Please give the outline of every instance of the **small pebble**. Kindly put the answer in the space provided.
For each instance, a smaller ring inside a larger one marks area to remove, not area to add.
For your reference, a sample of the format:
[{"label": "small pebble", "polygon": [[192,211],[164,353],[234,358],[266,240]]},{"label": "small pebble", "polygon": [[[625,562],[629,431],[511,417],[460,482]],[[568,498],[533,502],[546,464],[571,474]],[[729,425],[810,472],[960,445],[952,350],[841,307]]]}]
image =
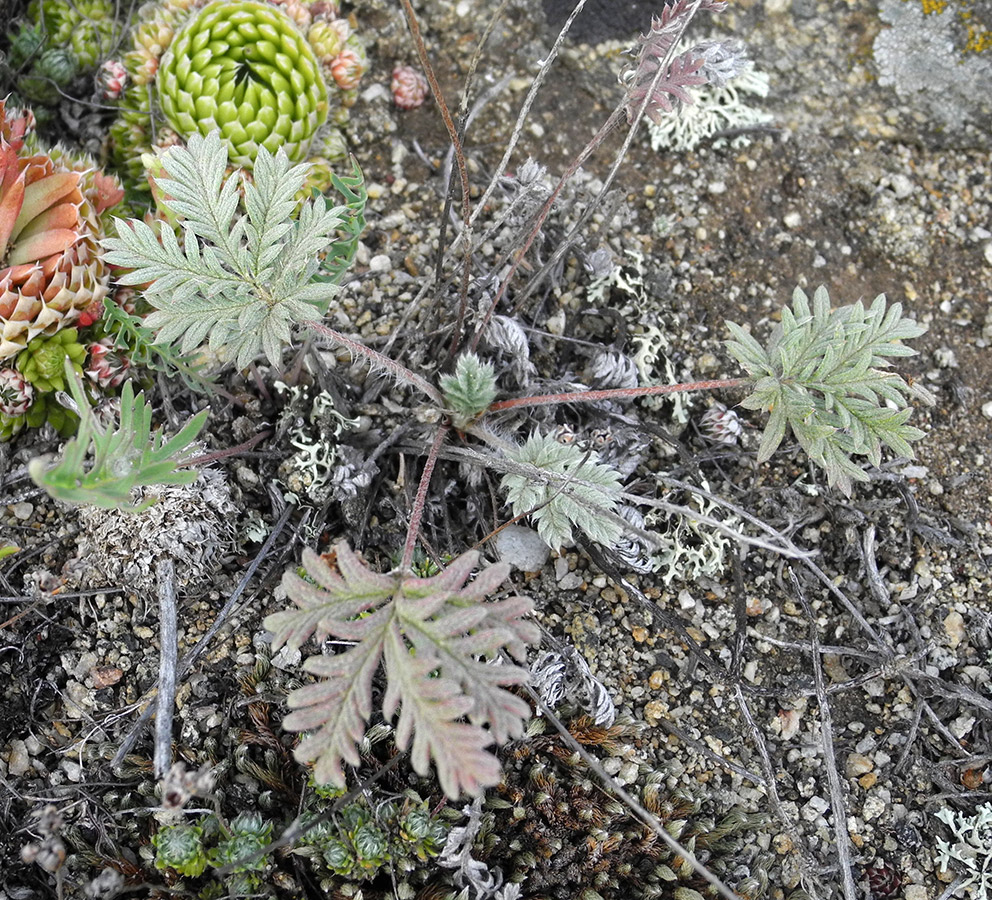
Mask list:
[{"label": "small pebble", "polygon": [[863,818],[867,821],[877,818],[886,810],[886,803],[878,796],[872,795],[867,798],[863,806],[862,813]]},{"label": "small pebble", "polygon": [[531,572],[540,571],[548,560],[550,549],[547,544],[533,528],[517,525],[510,525],[499,532],[494,541],[499,558],[520,571]]},{"label": "small pebble", "polygon": [[15,518],[24,521],[30,518],[34,510],[33,504],[26,502],[20,502],[12,505],[11,509]]},{"label": "small pebble", "polygon": [[379,274],[390,271],[392,267],[391,261],[389,256],[385,254],[379,254],[372,257],[369,262],[369,268],[371,272]]},{"label": "small pebble", "polygon": [[848,755],[845,768],[845,774],[847,778],[856,778],[869,772],[874,768],[874,764],[870,758],[858,753],[852,753]]},{"label": "small pebble", "polygon": [[943,623],[948,646],[952,649],[956,649],[966,637],[966,631],[963,616],[957,610],[953,610],[944,618]]},{"label": "small pebble", "polygon": [[31,768],[31,761],[24,740],[14,740],[10,742],[10,750],[7,759],[8,774],[14,776],[21,776],[26,774]]},{"label": "small pebble", "polygon": [[913,192],[914,187],[912,181],[905,175],[900,173],[895,175],[890,178],[890,186],[897,199],[904,199],[910,196]]}]

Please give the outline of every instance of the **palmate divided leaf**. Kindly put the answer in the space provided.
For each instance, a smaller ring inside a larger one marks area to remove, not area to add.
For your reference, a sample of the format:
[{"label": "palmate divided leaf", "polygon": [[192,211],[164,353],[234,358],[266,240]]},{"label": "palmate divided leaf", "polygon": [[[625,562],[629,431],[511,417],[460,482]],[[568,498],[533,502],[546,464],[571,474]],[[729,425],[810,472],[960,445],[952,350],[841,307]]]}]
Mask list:
[{"label": "palmate divided leaf", "polygon": [[[348,206],[330,207],[322,197],[303,202],[297,215],[296,195],[303,188],[308,166],[292,166],[282,149],[273,156],[260,147],[251,179],[242,173],[226,178],[227,149],[215,131],[204,138],[193,134],[187,148],[173,147],[160,158],[167,177],[155,179],[168,212],[180,218],[182,241],[165,225],[157,232],[142,221],[118,222],[118,238],[104,240],[107,261],[132,270],[120,278],[121,284],[140,285],[150,282],[143,294],[154,309],[145,321],[162,344],[181,340],[181,352],[188,355],[204,343],[243,369],[262,353],[277,367],[284,347],[291,342],[293,325],[320,319],[339,290],[334,282],[315,278],[320,270],[319,255],[343,229],[349,237],[361,215],[355,203],[364,204],[364,192],[353,182],[361,176],[356,169],[349,181]],[[239,187],[244,196],[243,213],[239,214]]]},{"label": "palmate divided leaf", "polygon": [[827,289],[821,286],[814,293],[812,309],[806,294],[799,287],[794,292],[792,309],[786,307],[766,349],[736,323],[726,323],[735,339],[725,343],[728,350],[754,379],[751,395],[740,405],[771,412],[758,453],[758,461],[767,461],[780,444],[788,426],[811,459],[826,470],[828,482],[850,495],[852,480],[865,481],[869,478],[851,456],[864,455],[874,465],[880,464],[882,445],[912,459],[911,442],[923,437],[923,432],[906,423],[912,411],[907,402],[913,397],[932,404],[929,392],[886,370],[891,358],[915,355],[916,351],[900,342],[923,334],[927,328],[903,317],[901,303],[886,308],[885,295],[878,295],[867,310],[861,302],[831,310]]},{"label": "palmate divided leaf", "polygon": [[311,550],[303,550],[303,566],[316,585],[288,571],[282,583],[297,607],[268,616],[263,624],[274,634],[273,647],[299,648],[311,635],[319,642],[329,636],[355,643],[345,651],[331,655],[310,657],[303,667],[321,680],[292,692],[288,702],[293,711],[282,723],[289,730],[309,732],[295,752],[303,762],[314,761],[317,782],[345,785],[344,763],[359,765],[358,745],[364,735],[372,712],[373,677],[384,666],[387,683],[382,710],[387,721],[399,711],[395,740],[401,749],[411,748],[412,768],[425,776],[433,759],[442,788],[448,796],[477,795],[500,780],[498,759],[484,748],[521,736],[530,707],[503,686],[527,682],[529,673],[517,665],[497,663],[500,649],[523,663],[527,644],[540,640],[537,626],[525,618],[532,608],[530,599],[516,596],[494,601],[486,600],[505,581],[510,568],[505,564],[493,564],[468,581],[479,560],[478,552],[470,551],[457,558],[441,574],[421,579],[398,573],[373,573],[343,541],[336,546],[336,569]]}]

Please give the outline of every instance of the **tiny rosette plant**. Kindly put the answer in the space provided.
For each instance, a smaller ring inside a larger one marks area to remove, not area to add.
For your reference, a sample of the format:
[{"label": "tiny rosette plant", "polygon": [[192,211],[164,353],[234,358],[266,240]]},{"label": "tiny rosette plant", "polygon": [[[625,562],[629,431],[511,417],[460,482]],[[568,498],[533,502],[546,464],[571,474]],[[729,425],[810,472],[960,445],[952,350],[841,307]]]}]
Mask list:
[{"label": "tiny rosette plant", "polygon": [[85,71],[94,70],[102,57],[110,51],[119,31],[115,15],[115,3],[111,0],[33,0],[28,8],[28,16],[32,23],[43,29],[51,46],[69,49],[80,69]]},{"label": "tiny rosette plant", "polygon": [[503,476],[501,484],[515,516],[530,514],[541,537],[554,549],[573,542],[573,527],[579,527],[590,539],[606,546],[613,546],[622,534],[623,526],[615,513],[620,491],[620,474],[613,468],[600,462],[597,454],[570,444],[559,443],[553,436],[535,433],[521,446],[507,453],[507,457],[511,462],[530,467],[531,473],[508,473]]},{"label": "tiny rosette plant", "polygon": [[359,746],[372,712],[373,678],[383,665],[387,679],[382,712],[388,721],[398,712],[395,741],[400,749],[411,748],[411,766],[425,776],[433,759],[442,789],[448,796],[477,795],[500,780],[499,760],[484,748],[522,735],[529,705],[503,687],[528,681],[526,669],[509,663],[495,664],[502,649],[520,662],[526,661],[526,645],[540,640],[538,626],[525,618],[533,607],[529,598],[488,599],[508,577],[509,566],[501,563],[487,567],[469,582],[480,556],[472,550],[455,559],[441,574],[420,579],[401,572],[379,574],[371,571],[345,543],[337,544],[334,568],[310,549],[303,552],[303,565],[311,581],[287,571],[282,584],[297,607],[267,616],[264,625],[273,635],[273,648],[298,648],[313,635],[319,643],[329,636],[355,643],[343,652],[309,658],[303,667],[320,680],[292,692],[288,702],[293,711],[283,721],[285,729],[308,732],[295,751],[301,762],[315,761],[314,777],[319,782],[345,786],[343,763],[360,764]]},{"label": "tiny rosette plant", "polygon": [[450,411],[453,424],[458,428],[463,430],[484,413],[495,398],[497,393],[495,371],[491,364],[482,362],[475,353],[468,352],[460,356],[456,364],[455,373],[440,377],[439,384],[443,394],[446,408]]},{"label": "tiny rosette plant", "polygon": [[[104,240],[107,261],[131,270],[119,279],[123,285],[144,285],[144,297],[154,309],[144,321],[162,345],[181,340],[181,353],[190,355],[206,341],[211,350],[244,369],[263,352],[277,368],[294,325],[320,319],[339,290],[334,278],[323,276],[319,254],[326,251],[339,230],[346,230],[357,216],[353,206],[332,207],[321,197],[298,204],[295,197],[306,179],[307,165],[293,165],[281,149],[274,156],[260,146],[252,179],[243,173],[226,178],[227,148],[215,130],[204,138],[194,134],[187,147],[173,147],[162,155],[161,164],[167,176],[155,180],[166,210],[178,218],[182,229],[182,241],[166,226],[157,231],[139,220],[118,221],[118,237]],[[244,213],[239,214],[239,190],[244,196]]]},{"label": "tiny rosette plant", "polygon": [[162,826],[152,838],[152,845],[155,850],[155,867],[160,870],[173,869],[183,876],[196,877],[202,875],[209,861],[203,842],[203,831],[200,826],[181,823]]},{"label": "tiny rosette plant", "polygon": [[924,436],[923,431],[906,423],[913,411],[907,402],[913,397],[930,404],[934,400],[926,390],[887,370],[891,359],[916,354],[901,341],[921,336],[927,329],[904,316],[899,302],[886,307],[885,295],[879,295],[867,309],[861,302],[833,309],[825,286],[815,290],[811,307],[806,293],[796,287],[791,308],[785,307],[766,349],[739,325],[726,323],[735,340],[726,342],[727,349],[753,379],[752,393],[740,404],[746,408],[771,412],[758,452],[758,461],[769,460],[790,428],[811,460],[825,470],[830,484],[850,495],[853,481],[868,481],[868,476],[852,456],[865,456],[874,465],[880,465],[883,445],[910,459],[914,456],[910,443]]}]

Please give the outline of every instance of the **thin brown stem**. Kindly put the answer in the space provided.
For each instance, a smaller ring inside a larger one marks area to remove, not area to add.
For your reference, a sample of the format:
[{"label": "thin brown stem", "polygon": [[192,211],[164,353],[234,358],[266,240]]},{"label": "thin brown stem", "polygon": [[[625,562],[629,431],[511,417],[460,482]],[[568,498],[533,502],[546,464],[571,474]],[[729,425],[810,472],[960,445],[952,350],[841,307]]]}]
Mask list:
[{"label": "thin brown stem", "polygon": [[265,429],[246,441],[234,447],[197,456],[183,461],[177,464],[177,468],[201,466],[217,460],[236,456],[249,450],[266,438],[270,436],[272,432]]},{"label": "thin brown stem", "polygon": [[406,571],[411,567],[425,507],[428,490],[440,449],[443,444],[450,429],[449,425],[442,425],[437,433],[427,456],[412,510],[406,537],[401,564],[401,570]]},{"label": "thin brown stem", "polygon": [[400,381],[418,388],[440,408],[444,408],[444,399],[440,392],[431,384],[408,368],[363,344],[317,322],[308,323],[310,328],[342,345],[355,356],[363,358],[373,366],[382,369]]},{"label": "thin brown stem", "polygon": [[492,403],[486,412],[490,413],[531,406],[545,406],[577,402],[590,402],[615,399],[627,399],[645,396],[704,390],[712,390],[736,388],[748,383],[748,378],[722,379],[689,383],[585,391],[539,395],[509,399]]},{"label": "thin brown stem", "polygon": [[[416,15],[409,0],[400,0],[423,69],[436,104],[440,112],[453,147],[461,186],[461,217],[465,231],[471,232],[471,212],[468,174],[461,137],[448,108],[429,58]],[[456,341],[466,314],[470,253],[470,243],[466,248],[458,316],[454,333]],[[435,271],[435,283],[440,284],[446,243],[447,213],[452,197],[450,189],[445,204],[445,213],[441,216],[438,250]],[[456,347],[452,344],[452,356]],[[466,87],[466,106],[468,84]]]}]

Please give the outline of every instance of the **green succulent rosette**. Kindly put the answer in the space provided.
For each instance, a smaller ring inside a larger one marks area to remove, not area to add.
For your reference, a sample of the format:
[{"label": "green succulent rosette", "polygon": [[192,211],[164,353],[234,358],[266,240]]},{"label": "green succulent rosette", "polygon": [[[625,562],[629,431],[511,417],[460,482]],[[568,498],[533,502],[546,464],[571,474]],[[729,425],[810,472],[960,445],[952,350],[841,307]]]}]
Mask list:
[{"label": "green succulent rosette", "polygon": [[251,167],[261,145],[274,154],[281,146],[294,163],[306,159],[312,139],[328,117],[328,97],[319,62],[306,39],[287,16],[271,6],[251,0],[214,0],[193,17],[176,36],[161,62],[156,83],[158,101],[167,120],[180,135],[207,134],[218,128],[234,165]]},{"label": "green succulent rosette", "polygon": [[110,130],[110,151],[115,166],[127,173],[130,190],[146,192],[144,162],[153,151],[217,128],[228,147],[230,163],[251,170],[260,145],[272,151],[282,146],[293,161],[314,163],[311,185],[324,193],[330,188],[330,164],[347,159],[346,143],[339,129],[348,119],[348,108],[356,101],[358,81],[367,66],[363,42],[332,0],[214,0],[201,7],[200,0],[154,0],[139,7],[122,60],[129,80],[118,106],[118,115]]},{"label": "green succulent rosette", "polygon": [[16,357],[16,368],[35,389],[42,394],[66,390],[64,362],[68,358],[77,374],[81,374],[87,351],[84,345],[78,341],[78,332],[76,328],[66,328],[52,335],[35,337]]},{"label": "green succulent rosette", "polygon": [[78,70],[74,55],[70,51],[63,48],[56,47],[43,51],[29,71],[17,79],[17,89],[24,99],[32,103],[53,106],[59,102],[62,90],[76,77]]},{"label": "green succulent rosette", "polygon": [[28,428],[37,429],[47,423],[62,437],[70,437],[76,433],[79,423],[79,418],[77,414],[59,403],[54,394],[41,394],[35,401],[31,407],[23,417],[23,422]]},{"label": "green succulent rosette", "polygon": [[71,51],[81,72],[95,68],[112,49],[119,30],[115,16],[115,3],[111,0],[33,0],[28,9],[28,18],[46,33],[49,45]]}]

